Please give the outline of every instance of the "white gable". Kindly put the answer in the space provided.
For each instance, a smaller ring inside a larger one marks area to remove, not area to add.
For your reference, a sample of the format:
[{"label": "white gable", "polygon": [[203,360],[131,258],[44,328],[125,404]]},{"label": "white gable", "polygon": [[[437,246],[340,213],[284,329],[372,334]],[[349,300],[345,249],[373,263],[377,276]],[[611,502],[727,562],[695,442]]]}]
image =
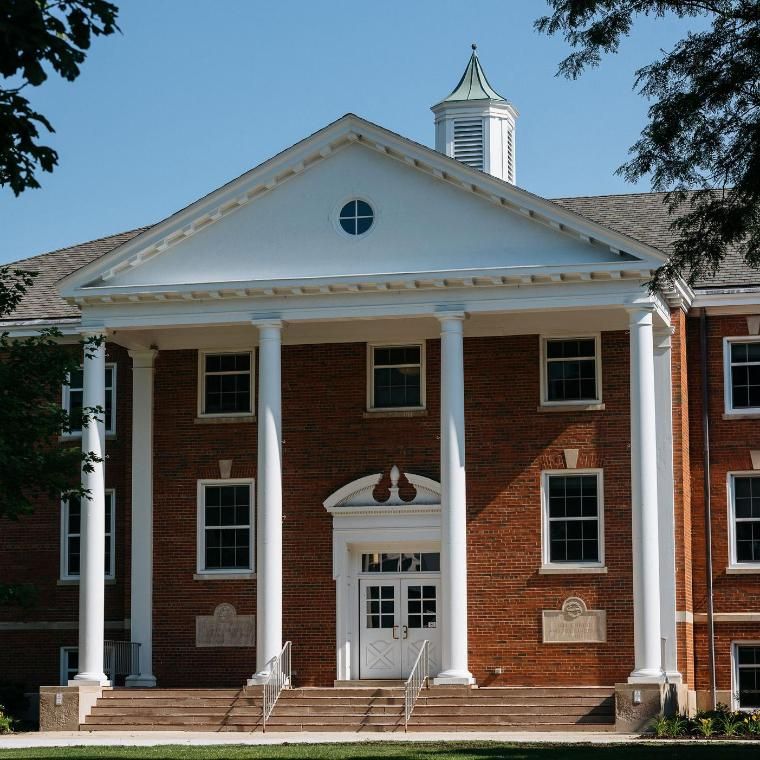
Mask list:
[{"label": "white gable", "polygon": [[[246,282],[401,273],[447,272],[515,267],[548,267],[619,261],[621,257],[600,246],[593,246],[555,230],[355,143],[320,163],[143,264],[117,275],[107,283],[111,286],[164,285],[179,283]],[[369,200],[377,215],[373,228],[367,234],[353,238],[340,231],[335,221],[340,207],[353,196]]]}]

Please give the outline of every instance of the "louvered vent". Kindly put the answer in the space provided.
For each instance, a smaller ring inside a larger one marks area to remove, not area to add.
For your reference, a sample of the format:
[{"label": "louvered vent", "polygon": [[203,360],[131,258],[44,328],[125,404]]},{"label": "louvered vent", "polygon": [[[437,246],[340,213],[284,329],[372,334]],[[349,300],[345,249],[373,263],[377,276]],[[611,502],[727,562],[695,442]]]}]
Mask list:
[{"label": "louvered vent", "polygon": [[474,168],[482,171],[484,167],[484,151],[483,120],[479,118],[473,119],[459,119],[454,121],[454,158]]},{"label": "louvered vent", "polygon": [[508,128],[506,138],[506,178],[508,182],[515,183],[515,167],[514,144],[514,134],[512,130]]}]

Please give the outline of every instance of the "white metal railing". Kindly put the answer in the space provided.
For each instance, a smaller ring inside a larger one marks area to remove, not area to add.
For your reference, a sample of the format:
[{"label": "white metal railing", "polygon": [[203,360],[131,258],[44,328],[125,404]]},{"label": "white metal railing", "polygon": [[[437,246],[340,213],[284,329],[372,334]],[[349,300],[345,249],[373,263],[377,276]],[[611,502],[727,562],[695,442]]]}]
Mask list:
[{"label": "white metal railing", "polygon": [[116,676],[140,675],[140,642],[104,640],[104,671],[113,683]]},{"label": "white metal railing", "polygon": [[409,676],[405,683],[404,724],[406,732],[408,723],[420,692],[423,686],[428,687],[429,671],[429,648],[430,644],[429,640],[424,640],[418,654],[417,658]]},{"label": "white metal railing", "polygon": [[269,674],[263,686],[262,731],[266,731],[266,724],[283,689],[291,686],[291,642],[287,641],[279,654],[270,661],[271,667]]}]

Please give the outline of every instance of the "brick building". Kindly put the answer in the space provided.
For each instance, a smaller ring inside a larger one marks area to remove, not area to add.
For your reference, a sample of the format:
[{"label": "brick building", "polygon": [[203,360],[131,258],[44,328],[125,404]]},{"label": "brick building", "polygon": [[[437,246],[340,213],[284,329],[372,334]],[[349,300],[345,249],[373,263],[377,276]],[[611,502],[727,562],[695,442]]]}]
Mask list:
[{"label": "brick building", "polygon": [[[65,406],[105,406],[106,419],[61,443],[105,452],[106,460],[84,479],[92,498],[80,504],[40,502],[32,516],[0,523],[0,568],[4,581],[35,583],[41,596],[32,610],[0,609],[0,678],[34,687],[58,683],[103,684],[109,676],[136,687],[233,687],[265,680],[285,641],[292,642],[293,682],[310,687],[345,681],[406,679],[425,640],[437,684],[491,686],[599,686],[648,691],[669,684],[683,705],[708,705],[713,697],[741,708],[760,706],[760,316],[758,276],[731,259],[713,280],[651,296],[645,285],[665,257],[673,238],[660,194],[639,194],[545,200],[515,186],[515,109],[488,85],[475,53],[452,96],[435,106],[436,151],[349,114],[154,226],[67,248],[18,263],[41,274],[5,328],[17,335],[56,324],[73,343],[83,335],[105,335],[106,343],[62,392]],[[126,670],[114,664],[115,651],[128,654]]]}]

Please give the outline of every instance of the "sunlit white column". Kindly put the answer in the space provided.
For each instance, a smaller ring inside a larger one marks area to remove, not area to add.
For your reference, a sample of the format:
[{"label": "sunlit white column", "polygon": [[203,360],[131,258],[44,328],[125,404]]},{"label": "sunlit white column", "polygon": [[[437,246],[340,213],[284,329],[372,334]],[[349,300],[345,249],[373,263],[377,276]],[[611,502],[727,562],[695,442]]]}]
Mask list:
[{"label": "sunlit white column", "polygon": [[467,590],[467,544],[464,401],[463,314],[439,315],[441,326],[441,424],[440,435],[441,457],[441,595],[442,618],[441,645],[441,671],[435,679],[437,684],[472,684],[474,680],[468,669]]},{"label": "sunlit white column", "polygon": [[257,322],[259,333],[259,375],[258,418],[257,517],[257,622],[256,673],[249,683],[261,683],[269,673],[271,660],[279,654],[282,648],[282,519],[281,394],[281,321]]},{"label": "sunlit white column", "polygon": [[[83,682],[106,683],[103,654],[104,636],[105,519],[105,420],[102,414],[82,427],[82,451],[94,453],[100,461],[93,463],[91,472],[82,471],[82,486],[89,493],[81,498],[79,612],[79,670],[74,681]],[[85,340],[95,337],[102,337],[101,345],[86,344],[83,365],[83,408],[99,407],[105,411],[105,338],[98,333],[84,335]]]},{"label": "sunlit white column", "polygon": [[156,685],[156,680],[152,672],[152,604],[153,578],[153,399],[155,350],[136,350],[129,352],[132,362],[133,377],[132,412],[133,423],[132,427],[131,540],[131,640],[140,644],[140,672],[129,676],[126,680],[127,687],[152,687]]},{"label": "sunlit white column", "polygon": [[630,309],[631,473],[632,519],[635,667],[629,678],[629,682],[648,682],[662,680],[660,609],[660,572],[658,514],[656,415],[653,330],[653,306],[648,305]]}]

